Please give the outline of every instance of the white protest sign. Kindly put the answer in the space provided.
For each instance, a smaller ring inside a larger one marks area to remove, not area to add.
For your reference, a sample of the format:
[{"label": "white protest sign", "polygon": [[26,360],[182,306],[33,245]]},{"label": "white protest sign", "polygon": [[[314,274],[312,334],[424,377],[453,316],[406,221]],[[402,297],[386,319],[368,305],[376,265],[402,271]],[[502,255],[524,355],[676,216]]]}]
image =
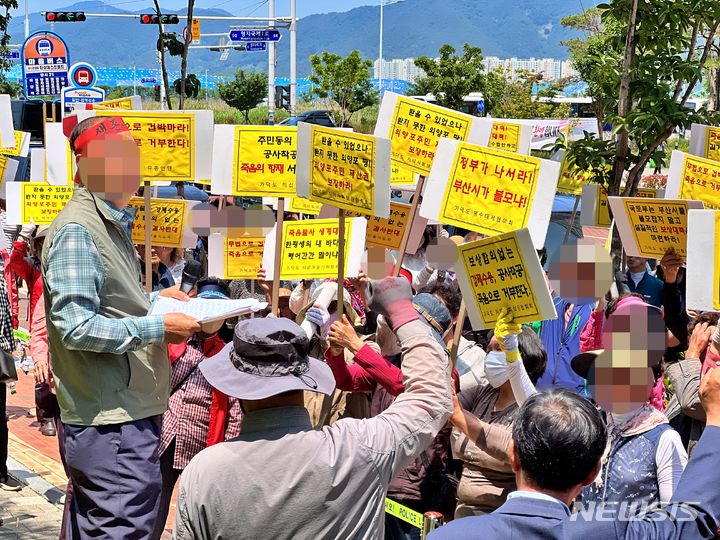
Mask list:
[{"label": "white protest sign", "polygon": [[10,95],[2,94],[0,97],[0,148],[11,148],[15,146],[14,131],[13,120]]},{"label": "white protest sign", "polygon": [[690,154],[716,161],[720,161],[720,127],[703,125],[701,124],[693,123],[691,128],[690,147]]},{"label": "white protest sign", "polygon": [[687,309],[701,311],[720,311],[720,248],[720,211],[712,210],[690,210],[688,216],[688,245],[686,267],[687,271],[686,282],[686,303]]},{"label": "white protest sign", "polygon": [[560,170],[560,163],[470,144],[448,139],[442,139],[428,179],[419,214],[426,218],[461,227],[487,235],[495,235],[526,227],[529,229],[534,245],[539,249],[544,245]]}]

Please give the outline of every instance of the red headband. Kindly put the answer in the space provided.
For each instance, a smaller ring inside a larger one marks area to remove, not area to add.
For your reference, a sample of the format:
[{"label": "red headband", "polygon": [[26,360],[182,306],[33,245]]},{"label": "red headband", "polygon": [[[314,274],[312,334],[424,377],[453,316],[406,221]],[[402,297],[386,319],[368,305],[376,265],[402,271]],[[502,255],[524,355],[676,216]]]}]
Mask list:
[{"label": "red headband", "polygon": [[102,140],[114,135],[127,132],[130,132],[121,117],[109,117],[104,119],[100,122],[94,125],[79,135],[74,143],[74,151],[77,156],[83,153],[90,141],[95,140]]}]

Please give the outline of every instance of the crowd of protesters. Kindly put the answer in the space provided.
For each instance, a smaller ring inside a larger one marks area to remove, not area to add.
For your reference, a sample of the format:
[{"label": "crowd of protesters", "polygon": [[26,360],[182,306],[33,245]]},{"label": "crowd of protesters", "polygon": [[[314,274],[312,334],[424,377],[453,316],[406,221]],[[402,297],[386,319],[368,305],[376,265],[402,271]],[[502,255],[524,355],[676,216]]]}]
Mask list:
[{"label": "crowd of protesters", "polygon": [[[689,312],[685,305],[683,261],[670,251],[658,263],[628,256],[627,270],[598,294],[554,286],[552,262],[539,255],[547,271],[558,318],[523,327],[504,308],[493,331],[463,331],[456,358],[449,363],[462,300],[454,272],[434,268],[425,249],[448,231],[428,226],[418,251],[406,257],[401,277],[372,281],[365,278],[271,283],[262,268],[255,283],[204,276],[189,294],[220,302],[236,297],[271,301],[273,286],[280,285],[280,311],[203,324],[182,313],[147,316],[156,295],[188,300],[178,288],[186,261],[206,259],[207,237],[192,251],[152,246],[152,294],[143,289],[146,249],[131,242],[132,213],[125,207],[140,187],[139,158],[134,141],[122,122],[110,117],[88,119],[67,132],[79,169],[73,198],[49,227],[10,227],[0,215],[7,241],[0,284],[0,348],[9,354],[16,349],[12,330],[18,326],[18,281],[26,283],[39,425],[43,435],[56,436],[68,481],[61,538],[161,538],[176,489],[175,538],[373,538],[420,539],[420,529],[383,511],[385,496],[417,512],[439,511],[446,522],[430,538],[575,538],[585,534],[600,538],[714,538],[720,524],[720,470],[716,459],[720,436],[720,358],[719,314]],[[7,473],[7,424],[0,422],[0,489],[21,489]],[[633,502],[630,520],[612,505]],[[474,233],[451,237],[457,243],[474,240]],[[0,402],[5,410],[6,386],[0,383]],[[342,317],[338,316],[338,287],[342,288]]]}]

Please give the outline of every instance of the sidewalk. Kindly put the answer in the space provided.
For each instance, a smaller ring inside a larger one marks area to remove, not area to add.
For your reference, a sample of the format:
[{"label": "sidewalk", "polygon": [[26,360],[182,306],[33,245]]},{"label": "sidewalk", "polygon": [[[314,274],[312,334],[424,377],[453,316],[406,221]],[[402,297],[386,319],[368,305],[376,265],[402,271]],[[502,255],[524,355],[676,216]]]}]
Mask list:
[{"label": "sidewalk", "polygon": [[[62,518],[62,508],[58,505],[52,503],[45,497],[25,486],[21,492],[14,492],[0,491],[0,516],[4,522],[0,529],[0,539],[45,540],[58,537]],[[8,466],[13,476],[28,476],[18,469],[18,465],[12,460],[8,460]]]}]

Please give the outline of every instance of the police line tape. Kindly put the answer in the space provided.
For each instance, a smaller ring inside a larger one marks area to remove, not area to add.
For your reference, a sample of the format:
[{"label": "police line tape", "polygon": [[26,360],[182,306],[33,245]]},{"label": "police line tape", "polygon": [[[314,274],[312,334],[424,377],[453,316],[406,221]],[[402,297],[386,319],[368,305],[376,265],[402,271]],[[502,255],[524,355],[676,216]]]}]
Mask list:
[{"label": "police line tape", "polygon": [[385,498],[385,512],[406,522],[422,530],[424,521],[424,516],[422,513],[415,511],[388,498]]}]

